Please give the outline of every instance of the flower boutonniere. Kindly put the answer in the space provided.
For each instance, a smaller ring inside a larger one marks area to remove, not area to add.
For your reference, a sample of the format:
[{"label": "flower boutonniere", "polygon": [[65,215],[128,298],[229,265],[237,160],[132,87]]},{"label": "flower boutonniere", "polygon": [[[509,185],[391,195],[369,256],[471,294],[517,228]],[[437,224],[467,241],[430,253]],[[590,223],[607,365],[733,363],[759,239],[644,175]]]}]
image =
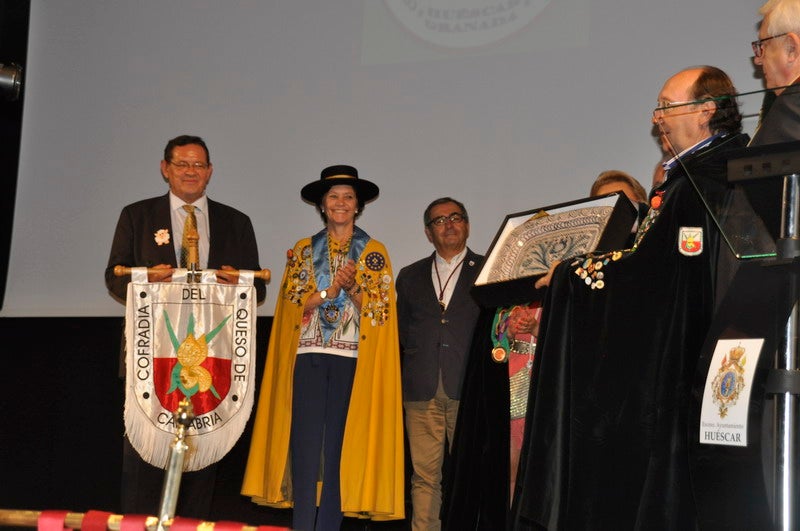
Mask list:
[{"label": "flower boutonniere", "polygon": [[155,241],[159,246],[169,244],[170,242],[170,235],[168,229],[160,229],[154,233],[155,237]]}]

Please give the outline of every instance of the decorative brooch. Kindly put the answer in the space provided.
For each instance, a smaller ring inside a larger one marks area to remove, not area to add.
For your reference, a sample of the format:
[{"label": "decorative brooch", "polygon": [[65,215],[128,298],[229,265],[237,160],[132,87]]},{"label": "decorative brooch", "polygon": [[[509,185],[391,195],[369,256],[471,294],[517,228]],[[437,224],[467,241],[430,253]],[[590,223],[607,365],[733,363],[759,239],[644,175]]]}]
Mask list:
[{"label": "decorative brooch", "polygon": [[155,241],[159,246],[169,244],[170,242],[170,235],[168,229],[160,229],[154,233]]},{"label": "decorative brooch", "polygon": [[664,190],[657,190],[653,196],[650,200],[650,206],[655,209],[659,209],[663,203]]},{"label": "decorative brooch", "polygon": [[573,272],[580,277],[584,282],[588,286],[592,289],[603,289],[605,286],[605,272],[601,270],[612,261],[616,261],[623,257],[623,251],[613,251],[595,257],[591,255],[582,260],[577,258],[570,266],[577,268]]}]

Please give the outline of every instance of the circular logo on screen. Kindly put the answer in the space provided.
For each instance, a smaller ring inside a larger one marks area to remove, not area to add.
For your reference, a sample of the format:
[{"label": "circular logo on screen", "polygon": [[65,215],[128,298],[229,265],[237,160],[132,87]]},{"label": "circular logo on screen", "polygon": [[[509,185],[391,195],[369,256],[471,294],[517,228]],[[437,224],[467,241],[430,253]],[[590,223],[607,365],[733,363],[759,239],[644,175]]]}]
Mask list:
[{"label": "circular logo on screen", "polygon": [[527,26],[552,0],[385,0],[386,6],[403,25],[414,34],[425,41],[442,47],[462,49],[486,45],[507,37]]}]

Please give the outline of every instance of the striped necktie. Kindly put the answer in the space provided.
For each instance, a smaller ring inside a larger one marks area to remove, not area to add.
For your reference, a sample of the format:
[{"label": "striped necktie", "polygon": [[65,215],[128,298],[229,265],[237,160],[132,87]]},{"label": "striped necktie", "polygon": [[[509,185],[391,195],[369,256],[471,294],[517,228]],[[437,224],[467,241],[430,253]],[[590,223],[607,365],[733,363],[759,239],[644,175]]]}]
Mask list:
[{"label": "striped necktie", "polygon": [[190,243],[188,237],[191,234],[197,234],[197,222],[195,214],[195,206],[186,204],[182,208],[188,213],[184,224],[180,255],[180,267],[185,268],[189,267],[188,259]]}]

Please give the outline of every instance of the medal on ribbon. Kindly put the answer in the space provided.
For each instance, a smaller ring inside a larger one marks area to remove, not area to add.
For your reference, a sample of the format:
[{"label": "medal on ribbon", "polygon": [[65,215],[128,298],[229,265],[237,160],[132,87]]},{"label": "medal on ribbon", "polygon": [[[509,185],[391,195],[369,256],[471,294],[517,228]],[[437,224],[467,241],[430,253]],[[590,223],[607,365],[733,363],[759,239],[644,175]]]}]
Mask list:
[{"label": "medal on ribbon", "polygon": [[340,310],[332,300],[326,306],[325,304],[322,313],[324,320],[331,324],[335,324],[339,319],[341,314]]},{"label": "medal on ribbon", "polygon": [[496,312],[493,322],[491,334],[493,348],[491,354],[492,360],[498,363],[504,363],[508,361],[508,354],[510,347],[507,335],[508,323],[509,309],[505,308],[499,308]]},{"label": "medal on ribbon", "polygon": [[[331,285],[333,276],[335,271],[331,264],[327,229],[323,229],[312,237],[313,262],[316,285],[320,287],[326,287]],[[339,326],[344,307],[347,301],[346,291],[342,289],[337,296],[319,307],[320,317],[320,324],[323,340],[326,345]],[[370,238],[360,227],[355,227],[346,257],[341,257],[345,262],[348,258],[357,261]]]}]

